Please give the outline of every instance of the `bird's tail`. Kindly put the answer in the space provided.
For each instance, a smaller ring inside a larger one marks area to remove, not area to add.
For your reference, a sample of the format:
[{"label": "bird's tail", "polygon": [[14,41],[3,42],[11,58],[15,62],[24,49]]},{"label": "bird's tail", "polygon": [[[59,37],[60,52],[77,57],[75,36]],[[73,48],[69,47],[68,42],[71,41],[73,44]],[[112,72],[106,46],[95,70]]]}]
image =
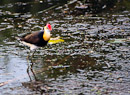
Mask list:
[{"label": "bird's tail", "polygon": [[21,41],[21,38],[19,37],[15,37],[16,40]]}]

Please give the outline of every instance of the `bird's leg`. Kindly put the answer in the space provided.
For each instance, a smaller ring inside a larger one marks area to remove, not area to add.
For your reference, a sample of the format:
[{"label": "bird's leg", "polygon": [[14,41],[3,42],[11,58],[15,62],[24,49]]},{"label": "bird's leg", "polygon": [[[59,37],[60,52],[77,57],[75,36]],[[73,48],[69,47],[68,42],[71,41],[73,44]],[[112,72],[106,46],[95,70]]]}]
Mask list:
[{"label": "bird's leg", "polygon": [[30,81],[32,81],[29,71],[30,67],[30,64],[27,69],[27,73],[29,77]]},{"label": "bird's leg", "polygon": [[27,59],[29,59],[31,51],[31,49],[28,54]]},{"label": "bird's leg", "polygon": [[33,70],[33,62],[30,67],[30,69],[35,79],[36,80],[37,80],[36,76]]},{"label": "bird's leg", "polygon": [[35,49],[34,52],[32,53],[31,60],[34,56],[34,54],[36,51]]},{"label": "bird's leg", "polygon": [[29,73],[31,66],[30,65],[29,58],[30,60],[31,49],[28,53],[27,58],[28,68],[27,69],[27,73],[29,77],[30,81],[32,81],[31,77],[30,72]]},{"label": "bird's leg", "polygon": [[37,80],[36,76],[33,70],[33,62],[31,60],[31,64],[29,64],[27,69],[27,73],[29,77],[30,81],[32,81],[31,74],[31,72],[35,80]]},{"label": "bird's leg", "polygon": [[[33,60],[32,59],[36,50],[35,50],[32,54],[30,57],[31,51],[30,49],[30,53],[29,51],[27,58],[28,65],[27,72],[30,79],[30,81],[32,81],[31,76],[29,71],[30,69],[36,81],[36,77],[33,71]],[[31,56],[31,63],[32,64],[29,64],[29,60]]]},{"label": "bird's leg", "polygon": [[33,64],[34,63],[32,58],[34,57],[34,52],[35,54],[36,50],[32,53],[31,58],[31,63]]}]

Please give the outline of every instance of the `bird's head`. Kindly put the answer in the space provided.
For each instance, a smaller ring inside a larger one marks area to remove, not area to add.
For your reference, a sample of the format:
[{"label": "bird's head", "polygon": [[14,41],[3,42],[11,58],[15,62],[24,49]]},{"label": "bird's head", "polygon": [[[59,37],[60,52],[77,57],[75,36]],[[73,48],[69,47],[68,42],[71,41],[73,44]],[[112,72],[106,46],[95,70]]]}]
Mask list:
[{"label": "bird's head", "polygon": [[49,41],[51,36],[50,32],[52,31],[51,25],[49,24],[48,24],[44,27],[44,31],[43,38],[45,41]]},{"label": "bird's head", "polygon": [[50,24],[47,24],[44,28],[44,30],[47,30],[52,31],[52,28]]}]

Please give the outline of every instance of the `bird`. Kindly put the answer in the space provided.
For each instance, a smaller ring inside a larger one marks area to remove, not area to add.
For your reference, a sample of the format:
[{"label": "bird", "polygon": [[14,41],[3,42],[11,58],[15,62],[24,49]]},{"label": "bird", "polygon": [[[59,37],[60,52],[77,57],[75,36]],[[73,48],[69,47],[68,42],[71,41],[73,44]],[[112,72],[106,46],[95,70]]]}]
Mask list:
[{"label": "bird", "polygon": [[[43,30],[39,32],[35,32],[27,35],[21,38],[19,38],[20,42],[25,45],[29,47],[30,47],[30,52],[33,51],[34,51],[31,57],[32,58],[37,48],[46,46],[49,40],[50,40],[51,34],[50,32],[52,31],[52,28],[50,24],[46,24],[46,26],[44,26],[44,30]],[[30,53],[28,56],[29,58]]]}]

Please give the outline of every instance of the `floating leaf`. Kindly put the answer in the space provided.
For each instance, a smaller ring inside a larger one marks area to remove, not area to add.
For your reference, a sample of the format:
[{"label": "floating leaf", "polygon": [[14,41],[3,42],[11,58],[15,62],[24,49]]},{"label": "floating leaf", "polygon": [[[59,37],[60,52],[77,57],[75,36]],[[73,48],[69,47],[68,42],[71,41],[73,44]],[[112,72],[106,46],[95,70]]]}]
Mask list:
[{"label": "floating leaf", "polygon": [[113,39],[115,40],[110,40],[107,42],[112,43],[122,43],[126,41],[126,39]]},{"label": "floating leaf", "polygon": [[51,44],[56,44],[57,43],[64,42],[64,40],[62,39],[59,38],[61,37],[57,37],[55,38],[51,38],[48,43]]},{"label": "floating leaf", "polygon": [[0,58],[2,57],[4,56],[0,56]]}]

